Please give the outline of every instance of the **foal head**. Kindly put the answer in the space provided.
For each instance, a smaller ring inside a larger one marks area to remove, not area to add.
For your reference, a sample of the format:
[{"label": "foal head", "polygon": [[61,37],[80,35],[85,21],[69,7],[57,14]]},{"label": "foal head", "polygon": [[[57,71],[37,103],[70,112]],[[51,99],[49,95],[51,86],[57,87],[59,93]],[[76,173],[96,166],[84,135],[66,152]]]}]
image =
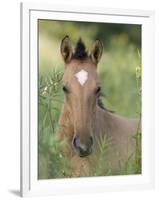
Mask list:
[{"label": "foal head", "polygon": [[101,57],[102,53],[102,45],[100,41],[96,40],[90,53],[87,53],[85,46],[81,39],[79,39],[76,45],[75,50],[73,50],[70,40],[67,35],[62,41],[61,46],[61,52],[63,59],[65,63],[65,69],[63,81],[63,90],[65,94],[65,105],[68,109],[72,119],[73,133],[69,133],[73,135],[72,140],[72,145],[76,153],[81,157],[87,156],[87,155],[91,154],[94,144],[95,132],[94,128],[97,102],[100,91],[100,83],[98,79],[97,72],[97,65]]}]

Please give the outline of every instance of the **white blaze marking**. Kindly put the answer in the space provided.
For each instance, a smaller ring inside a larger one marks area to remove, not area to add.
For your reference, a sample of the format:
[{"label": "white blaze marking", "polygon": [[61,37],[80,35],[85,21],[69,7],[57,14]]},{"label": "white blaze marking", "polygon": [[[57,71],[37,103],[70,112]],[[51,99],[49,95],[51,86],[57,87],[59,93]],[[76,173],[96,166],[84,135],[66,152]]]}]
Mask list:
[{"label": "white blaze marking", "polygon": [[86,72],[86,71],[82,69],[82,70],[75,74],[76,78],[77,78],[79,83],[83,86],[87,80],[88,78],[88,72]]}]

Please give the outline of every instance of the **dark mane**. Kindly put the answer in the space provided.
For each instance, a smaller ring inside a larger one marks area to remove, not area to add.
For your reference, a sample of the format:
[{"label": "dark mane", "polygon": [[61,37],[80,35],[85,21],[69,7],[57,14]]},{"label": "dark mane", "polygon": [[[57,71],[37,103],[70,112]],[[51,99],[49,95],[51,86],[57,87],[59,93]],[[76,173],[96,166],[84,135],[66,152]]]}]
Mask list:
[{"label": "dark mane", "polygon": [[73,56],[73,58],[78,59],[84,59],[88,56],[87,53],[85,46],[81,38],[77,41],[75,49]]},{"label": "dark mane", "polygon": [[106,109],[100,97],[98,97],[97,102],[98,106],[103,109],[106,110]]},{"label": "dark mane", "polygon": [[107,109],[104,105],[101,98],[103,95],[104,94],[100,94],[98,97],[97,102],[98,106],[104,110],[109,112],[114,113],[114,111]]}]

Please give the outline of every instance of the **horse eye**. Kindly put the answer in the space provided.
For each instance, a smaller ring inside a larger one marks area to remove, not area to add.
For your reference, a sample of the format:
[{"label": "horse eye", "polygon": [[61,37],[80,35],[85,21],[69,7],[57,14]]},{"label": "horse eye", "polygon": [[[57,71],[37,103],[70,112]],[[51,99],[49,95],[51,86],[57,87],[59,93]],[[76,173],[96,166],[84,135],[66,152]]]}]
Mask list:
[{"label": "horse eye", "polygon": [[96,90],[96,94],[99,94],[101,90],[101,87],[98,87]]},{"label": "horse eye", "polygon": [[65,93],[68,93],[69,91],[67,87],[66,86],[62,86],[64,87],[62,88]]}]

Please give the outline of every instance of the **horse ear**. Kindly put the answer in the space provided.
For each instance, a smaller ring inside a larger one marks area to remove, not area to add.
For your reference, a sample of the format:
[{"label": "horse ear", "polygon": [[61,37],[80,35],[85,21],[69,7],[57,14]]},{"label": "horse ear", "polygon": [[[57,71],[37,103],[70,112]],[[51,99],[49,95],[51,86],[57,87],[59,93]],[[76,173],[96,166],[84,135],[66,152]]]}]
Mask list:
[{"label": "horse ear", "polygon": [[103,50],[103,46],[100,40],[97,39],[94,44],[92,49],[90,53],[90,56],[93,62],[93,63],[98,64],[98,62],[99,62],[102,55]]},{"label": "horse ear", "polygon": [[61,44],[60,51],[61,49],[61,54],[65,63],[67,63],[71,60],[72,54],[72,49],[71,42],[69,36],[65,36],[62,41]]}]

